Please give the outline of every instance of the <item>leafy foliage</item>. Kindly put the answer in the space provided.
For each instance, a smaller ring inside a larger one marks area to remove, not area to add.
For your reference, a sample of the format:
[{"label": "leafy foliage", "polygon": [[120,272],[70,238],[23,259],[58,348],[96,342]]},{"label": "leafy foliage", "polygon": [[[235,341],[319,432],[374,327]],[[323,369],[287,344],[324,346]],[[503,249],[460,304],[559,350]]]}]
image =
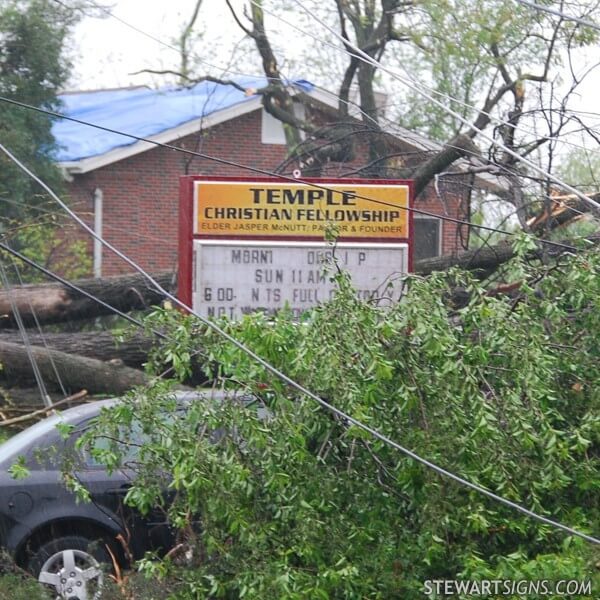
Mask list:
[{"label": "leafy foliage", "polygon": [[[75,20],[76,13],[59,3],[48,0],[10,0],[0,4],[0,96],[56,112],[60,106],[56,95],[63,87],[69,74],[70,65],[63,52],[66,37]],[[76,245],[72,248],[65,249],[67,237],[58,225],[56,218],[45,206],[48,199],[44,191],[3,153],[0,153],[0,232],[16,249],[25,251],[30,257],[76,275],[85,270],[80,263],[81,248]],[[47,115],[0,101],[0,136],[4,145],[20,160],[53,189],[60,192],[63,187],[63,178],[53,158],[56,147],[51,131],[52,119]]]},{"label": "leafy foliage", "polygon": [[[77,232],[78,226],[63,223],[55,214],[49,219],[29,219],[25,222],[10,219],[10,247],[19,249],[21,254],[55,272],[63,274],[71,278],[81,278],[89,275],[92,267],[92,261],[88,248],[88,243],[82,239],[77,239]],[[35,269],[15,260],[6,252],[1,252],[0,256],[6,257],[7,261],[13,264],[16,275],[13,279],[14,283],[18,285],[22,282],[47,282],[47,277]]]},{"label": "leafy foliage", "polygon": [[571,183],[571,185],[580,189],[585,193],[598,193],[600,190],[600,159],[595,152],[591,152],[584,149],[577,149],[571,153],[560,165],[558,170],[561,178]]},{"label": "leafy foliage", "polygon": [[[528,98],[529,119],[538,112],[542,113],[548,102],[540,103],[538,93],[534,89],[556,79],[562,56],[553,49],[560,46],[566,52],[575,47],[591,45],[597,41],[597,34],[592,30],[579,28],[575,33],[569,24],[562,24],[556,31],[556,40],[550,33],[559,21],[544,13],[508,0],[432,0],[419,2],[419,10],[409,13],[412,43],[399,46],[398,56],[408,64],[415,65],[411,72],[420,74],[416,77],[432,89],[434,97],[445,106],[438,106],[410,89],[406,92],[407,107],[402,118],[404,126],[418,129],[437,140],[446,141],[466,126],[447,112],[448,107],[468,121],[473,122],[485,96],[492,97],[507,83],[501,76],[502,70],[516,80],[523,76],[522,85],[530,78],[528,74],[536,74],[526,85],[531,89],[522,91]],[[499,118],[510,118],[507,102],[501,102],[494,110]],[[593,10],[594,2],[580,4],[579,10]],[[546,67],[545,62],[547,56],[551,70],[548,76],[542,77]],[[527,128],[523,127],[519,133],[527,139]]]},{"label": "leafy foliage", "polygon": [[[150,390],[142,390],[100,419],[95,433],[114,441],[96,448],[97,459],[115,469],[124,459],[137,467],[140,475],[127,500],[142,511],[163,502],[162,491],[167,484],[176,497],[168,513],[194,552],[193,562],[182,569],[176,562],[147,562],[142,566],[150,576],[173,577],[183,597],[256,598],[421,598],[424,580],[446,578],[533,578],[540,574],[562,578],[594,579],[598,590],[598,554],[588,543],[528,518],[439,476],[296,393],[205,326],[172,310],[154,312],[149,324],[177,332],[180,362],[202,347],[208,372],[229,388],[244,386],[254,394],[255,402],[193,403],[187,411],[178,411],[165,382]],[[600,253],[589,251],[540,270],[517,258],[510,271],[520,284],[517,296],[508,299],[491,293],[467,274],[458,271],[409,280],[403,301],[389,311],[357,299],[345,273],[336,274],[339,290],[334,300],[306,314],[298,323],[284,310],[272,320],[257,313],[222,325],[261,356],[340,409],[441,466],[522,505],[584,531],[598,534],[600,475],[600,345]],[[469,291],[470,303],[458,311],[451,305],[451,291],[457,284]],[[135,427],[144,431],[146,442],[132,454],[125,433]],[[167,355],[182,377],[186,371],[176,364],[172,344]],[[522,257],[528,248],[526,238],[516,247]],[[192,525],[199,514],[202,525],[200,532]],[[90,436],[80,442],[93,445]]]},{"label": "leafy foliage", "polygon": [[[57,93],[66,81],[69,66],[63,55],[63,43],[71,22],[66,12],[56,3],[42,0],[4,2],[0,14],[0,92],[2,96],[51,110],[58,109]],[[51,160],[54,142],[51,132],[51,121],[48,116],[5,103],[0,103],[0,130],[4,144],[22,160],[31,167],[35,166],[37,174],[52,187],[60,187],[61,182],[60,173]],[[2,214],[5,218],[21,215],[40,197],[40,192],[7,157],[1,156],[0,195],[2,202]]]}]

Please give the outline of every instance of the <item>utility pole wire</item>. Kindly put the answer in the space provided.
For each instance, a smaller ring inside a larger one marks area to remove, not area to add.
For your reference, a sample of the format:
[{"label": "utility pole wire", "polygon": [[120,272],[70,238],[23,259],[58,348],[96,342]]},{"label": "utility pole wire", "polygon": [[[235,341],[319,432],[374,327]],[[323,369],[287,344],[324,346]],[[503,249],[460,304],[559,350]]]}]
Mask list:
[{"label": "utility pole wire", "polygon": [[[24,108],[115,134],[171,150],[194,156],[229,166],[297,184],[305,184],[315,188],[327,191],[335,191],[324,184],[306,180],[301,177],[297,178],[282,174],[278,174],[267,170],[238,163],[225,159],[150,139],[65,115],[57,112],[44,109],[8,98],[0,96],[0,102],[4,102]],[[475,223],[413,207],[402,206],[362,195],[356,193],[355,197],[372,203],[422,215],[465,226],[508,236],[515,236],[513,232]],[[577,251],[575,247],[563,243],[541,238],[535,238],[540,243],[562,248],[568,251]]]},{"label": "utility pole wire", "polygon": [[[37,316],[37,313],[29,297],[28,302],[30,311],[44,346],[48,351],[48,347],[42,327]],[[68,394],[63,384],[62,379],[55,362],[51,354],[49,354],[49,359],[56,379],[62,392],[65,399],[68,395]],[[19,285],[23,287],[23,281],[18,266],[13,257],[12,261],[14,270],[18,278]],[[17,304],[14,304],[13,309],[19,310]]]},{"label": "utility pole wire", "polygon": [[581,18],[569,15],[561,11],[544,6],[525,0],[515,0],[520,4],[534,9],[543,12],[562,18],[562,19],[575,22],[581,25],[595,30],[600,32],[600,26],[590,21],[585,20]]},{"label": "utility pole wire", "polygon": [[[125,26],[159,44],[179,54],[179,50],[165,41],[160,39],[115,15],[106,8],[96,4],[91,0],[90,3],[103,12],[108,16],[118,21]],[[257,75],[232,70],[228,67],[216,65],[207,61],[195,53],[192,56],[195,61],[224,73],[228,72],[237,75],[244,77],[254,77]],[[367,118],[372,119],[361,108],[356,102],[349,100],[343,100],[336,94],[313,83],[314,87],[333,96],[338,102],[340,101],[356,110]],[[471,109],[478,110],[475,106],[448,94],[436,92],[451,101]],[[547,137],[548,141],[559,141],[563,144],[582,149],[587,149],[584,145],[576,144],[570,141],[553,137]],[[305,35],[309,34],[293,24],[286,21],[265,8],[261,9],[266,13],[274,16],[294,29]],[[510,126],[509,122],[482,110],[479,110],[497,124]],[[385,119],[386,122],[396,126],[396,123],[390,119]],[[332,44],[326,44],[337,50],[339,49]],[[386,106],[394,106],[394,104],[386,103]],[[529,132],[535,134],[535,130],[530,129]],[[593,152],[600,152],[594,149],[588,149]],[[267,80],[273,80],[272,78],[266,77]],[[175,76],[181,74],[174,72]],[[53,1],[60,3],[60,0]],[[387,132],[393,135],[393,132]],[[573,113],[577,111],[570,111]]]},{"label": "utility pole wire", "polygon": [[[510,122],[492,114],[450,94],[436,90],[426,85],[421,83],[407,75],[412,83],[428,89],[439,97],[444,98],[451,102],[476,111],[488,117],[490,121],[496,124],[510,127],[514,126]],[[344,51],[334,44],[313,34],[306,31],[275,13],[265,8],[261,8],[264,13],[270,15],[303,35],[310,37],[323,45],[331,48],[337,52]],[[318,89],[332,96],[339,102],[340,100],[350,107],[350,106],[371,121],[375,121],[372,117],[366,114],[356,102],[343,100],[340,96],[335,93],[320,86],[312,84]],[[585,145],[576,144],[568,140],[562,139],[555,136],[541,136],[546,141],[553,141],[579,149],[587,150],[595,153],[600,151],[595,149],[588,149]],[[521,129],[537,136],[536,128],[529,128],[521,125]],[[582,129],[576,130],[569,133],[576,133],[579,131],[587,131],[591,129],[582,125]],[[398,124],[390,119],[385,118],[384,121],[393,126]],[[394,131],[382,129],[384,131],[394,136]],[[570,113],[575,114],[582,111],[575,111],[571,110]],[[395,104],[386,103],[386,106],[395,106]],[[255,0],[250,0],[251,3],[255,3]],[[588,113],[592,116],[596,113]],[[508,170],[505,166],[501,168]],[[210,67],[210,63],[206,63]]]},{"label": "utility pole wire", "polygon": [[214,322],[204,317],[163,288],[156,280],[134,261],[100,236],[71,210],[50,187],[31,171],[0,142],[0,150],[23,171],[40,185],[63,209],[75,221],[87,232],[143,276],[160,292],[178,306],[193,315],[205,325],[221,336],[259,364],[269,372],[302,394],[312,399],[325,409],[368,433],[377,439],[437,473],[534,519],[595,544],[600,545],[600,539],[582,532],[538,514],[438,466],[398,443],[329,403],[289,377],[225,331]]},{"label": "utility pole wire", "polygon": [[[371,57],[349,41],[344,39],[340,34],[324,22],[309,9],[304,6],[299,0],[293,0],[297,5],[318,23],[352,50],[359,59],[366,63],[387,73],[395,79],[405,84],[412,84],[414,90],[468,127],[474,130],[494,146],[500,149],[527,166],[585,202],[595,209],[600,211],[600,204],[559,178],[553,175],[505,145],[486,134],[461,115],[435,98],[425,90],[429,89],[438,96],[440,94],[414,79],[410,80],[387,68],[379,61]],[[317,36],[305,32],[309,36],[318,40]],[[343,49],[338,48],[339,51],[346,53]],[[256,0],[250,0],[254,5]]]},{"label": "utility pole wire", "polygon": [[42,402],[46,408],[51,408],[52,401],[49,395],[42,375],[35,357],[32,352],[31,345],[28,334],[23,322],[13,294],[13,289],[6,274],[3,261],[0,256],[0,279],[7,292],[12,309],[19,331],[21,335],[27,356],[31,365],[35,380],[41,396]]}]

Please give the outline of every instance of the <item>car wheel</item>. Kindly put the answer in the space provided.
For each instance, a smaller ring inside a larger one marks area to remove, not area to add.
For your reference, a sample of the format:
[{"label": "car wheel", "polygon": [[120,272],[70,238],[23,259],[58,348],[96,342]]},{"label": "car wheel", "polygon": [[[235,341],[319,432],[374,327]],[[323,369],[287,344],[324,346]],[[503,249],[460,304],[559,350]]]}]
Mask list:
[{"label": "car wheel", "polygon": [[93,541],[81,536],[64,536],[53,540],[42,545],[31,559],[29,563],[29,569],[38,579],[43,584],[49,587],[55,595],[56,600],[98,600],[101,596],[101,590],[104,577],[102,564],[111,564],[110,556],[100,541]]}]

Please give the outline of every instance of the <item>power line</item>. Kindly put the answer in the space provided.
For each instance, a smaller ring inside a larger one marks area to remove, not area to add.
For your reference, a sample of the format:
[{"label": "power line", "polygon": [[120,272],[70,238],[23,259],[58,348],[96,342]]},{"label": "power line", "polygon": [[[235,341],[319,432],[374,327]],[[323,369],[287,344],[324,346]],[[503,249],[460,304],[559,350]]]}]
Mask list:
[{"label": "power line", "polygon": [[52,403],[46,387],[36,358],[33,352],[27,331],[22,320],[21,315],[15,300],[12,287],[9,282],[7,277],[2,259],[0,257],[0,278],[4,287],[7,291],[13,314],[17,323],[18,328],[21,335],[27,356],[32,368],[35,380],[39,390],[43,403],[46,408],[52,408]]},{"label": "power line", "polygon": [[[493,122],[498,125],[504,125],[510,127],[514,127],[511,123],[503,119],[451,95],[447,93],[436,90],[418,81],[407,73],[407,77],[410,83],[427,89],[432,93],[439,97],[473,110],[488,117]],[[304,30],[275,13],[265,8],[260,8],[264,13],[268,14],[297,31],[303,35],[310,37],[321,44],[329,47],[333,49],[337,52],[346,52],[342,49],[329,41]],[[548,141],[555,141],[580,149],[586,150],[589,148],[583,145],[576,144],[568,140],[558,138],[554,136],[542,136]],[[372,120],[372,118],[363,111],[357,103],[349,101],[344,101],[348,106],[352,105],[355,108],[363,115]],[[315,86],[325,91],[337,99],[342,100],[338,95],[328,90]],[[397,124],[388,119],[384,120],[392,126]],[[588,132],[591,128],[583,126],[583,130]],[[535,129],[529,129],[529,133],[536,133]],[[589,149],[593,152],[600,152],[599,150],[593,149]],[[579,111],[569,111],[574,115]],[[255,0],[248,0],[252,3],[255,4]],[[521,127],[523,129],[528,130],[528,128]],[[340,39],[345,43],[344,39]],[[364,59],[357,57],[364,61]]]},{"label": "power line", "polygon": [[31,171],[4,146],[0,142],[0,150],[26,174],[35,181],[58,203],[61,208],[87,232],[143,276],[161,293],[178,306],[193,315],[204,324],[259,364],[270,373],[302,394],[312,399],[325,409],[366,432],[387,445],[395,449],[437,473],[534,519],[600,546],[600,539],[584,533],[534,512],[463,478],[435,464],[396,442],[390,438],[329,403],[289,377],[225,331],[214,322],[204,317],[163,288],[156,280],[139,265],[100,236],[71,210],[50,187]]},{"label": "power line", "polygon": [[[176,47],[130,23],[119,17],[107,9],[90,0],[92,5],[103,12],[108,16],[118,21],[125,26],[155,42],[179,54],[181,53]],[[439,92],[432,90],[437,94],[453,102],[459,103],[467,108],[473,109],[486,115],[493,121],[498,124],[511,126],[509,122],[479,109],[462,100],[453,97],[448,94]],[[217,70],[243,76],[253,77],[256,75],[251,75],[209,62],[195,53],[192,55],[195,61]],[[326,89],[315,85],[315,87],[330,94],[337,99],[354,108],[362,115],[372,120],[372,118],[367,115],[356,102],[348,100],[342,100],[341,97]],[[260,7],[264,12],[273,16],[304,35],[311,35],[289,22],[263,7]],[[586,150],[585,146],[576,144],[567,140],[550,137],[547,137],[548,141],[554,140],[573,147]],[[323,43],[339,51],[339,49],[332,44],[328,43],[323,40],[318,40]],[[389,119],[384,119],[387,123],[393,126],[397,124]],[[266,77],[267,81],[276,80],[275,78]],[[593,153],[598,150],[592,149]]]},{"label": "power line", "polygon": [[[147,143],[160,147],[205,159],[221,164],[280,179],[295,183],[304,183],[313,187],[327,191],[332,191],[326,185],[305,180],[301,177],[297,178],[254,167],[203,153],[146,138],[82,120],[59,113],[31,105],[12,99],[0,96],[0,101],[15,105],[25,109],[32,110],[55,117],[65,119],[73,122]],[[514,237],[514,232],[500,229],[420,209],[398,205],[362,195],[356,193],[356,197],[376,204],[427,216],[469,227]],[[541,238],[536,238],[537,242],[561,248],[570,251],[576,251],[575,247],[558,242]]]},{"label": "power line", "polygon": [[[461,115],[429,94],[424,89],[431,89],[412,78],[411,82],[414,86],[415,91],[467,126],[474,130],[490,143],[555,183],[567,191],[573,194],[596,209],[600,209],[600,204],[570,185],[541,168],[531,161],[522,156],[504,144],[487,135],[480,129],[476,127]],[[349,41],[344,39],[340,34],[324,22],[298,0],[293,0],[296,4],[322,26],[339,39],[357,55],[359,59],[387,73],[399,81],[406,83],[407,79],[384,66],[381,62],[371,57]],[[256,0],[249,0],[254,4]],[[431,90],[435,93],[439,95],[437,91]],[[307,33],[312,37],[317,37]]]},{"label": "power line", "polygon": [[[100,305],[138,327],[143,328],[145,327],[143,323],[128,314],[123,312],[80,287],[39,264],[11,247],[5,243],[0,241],[0,248],[35,269],[39,271],[48,277],[77,292]],[[152,333],[162,339],[168,339],[166,335],[156,330],[152,330]]]},{"label": "power line", "polygon": [[[29,296],[27,300],[29,307],[29,309],[33,317],[35,323],[40,335],[43,345],[47,351],[48,347],[45,336],[38,318],[37,313]],[[68,395],[63,383],[62,378],[58,370],[54,359],[51,353],[49,353],[48,357],[56,379],[65,399]],[[13,267],[17,276],[20,287],[23,286],[23,280],[19,269],[13,257],[12,259]],[[14,309],[18,310],[18,305],[15,304]]]},{"label": "power line", "polygon": [[[487,140],[506,151],[518,160],[527,164],[562,187],[568,190],[582,199],[587,197],[580,192],[563,181],[538,167],[517,153],[514,152],[492,138],[488,137],[481,130],[475,129]],[[493,121],[499,124],[510,125],[510,123],[477,108],[461,100],[440,92],[420,83],[415,79],[411,77],[408,81],[415,85],[429,90],[437,96],[444,98],[475,110],[487,116]],[[271,15],[292,28],[309,37],[340,52],[345,52],[344,50],[325,40],[311,33],[305,31],[276,14],[265,9],[261,9],[266,13]],[[340,39],[343,43],[352,47],[353,51],[362,52],[354,46],[353,46],[322,21],[316,17],[298,1],[296,3],[321,24]],[[464,124],[470,126],[472,125],[460,115],[444,106],[432,97],[427,95],[421,90],[417,89],[418,93],[424,95],[454,117],[459,119]],[[397,79],[403,80],[401,76],[397,75],[386,69],[377,61],[362,53],[365,56],[356,56],[361,60],[379,67]],[[547,137],[548,141],[554,140],[559,142],[558,138],[553,138]],[[251,4],[256,2],[254,0],[250,0]],[[580,145],[575,147],[583,148]]]},{"label": "power line", "polygon": [[[134,25],[126,21],[115,15],[107,9],[90,0],[91,4],[103,12],[108,16],[113,18],[140,34],[178,53],[179,55],[180,51],[177,48],[146,32]],[[474,106],[452,96],[448,94],[439,92],[421,84],[411,77],[412,82],[424,87],[434,93],[438,96],[449,99],[451,102],[455,102],[484,114],[496,123],[511,126],[511,124],[489,113],[478,109]],[[303,34],[311,37],[316,40],[326,44],[338,51],[342,50],[332,44],[324,41],[309,33],[304,31],[297,26],[290,23],[281,17],[265,9],[261,5],[261,10],[273,16],[279,20]],[[246,74],[230,70],[228,67],[218,67],[194,54],[194,58],[200,62],[214,68],[216,68],[224,72],[230,72],[242,75],[246,75]],[[566,189],[577,195],[581,200],[587,197],[575,188],[569,186],[561,180],[554,177],[554,181]],[[354,107],[363,115],[371,119],[361,108],[359,105],[354,102],[343,100],[348,106],[352,105]],[[563,142],[578,148],[585,148],[582,146],[576,145],[570,142],[566,142],[557,138],[546,137],[548,141],[554,140]],[[509,151],[513,156],[527,164],[534,165],[519,155]],[[337,99],[342,100],[339,96],[323,88],[318,88],[325,91]],[[506,149],[506,147],[496,142],[491,138],[486,138],[494,144],[499,145],[502,149]],[[491,232],[502,233],[509,235],[513,235],[513,233],[504,231],[497,230]],[[538,168],[538,172],[544,175],[552,176],[548,173]],[[485,226],[470,224],[470,226],[477,227],[481,229],[486,229]],[[469,224],[465,222],[456,220],[454,222],[458,224]],[[499,168],[508,172],[507,168],[501,165],[498,165]],[[436,216],[440,219],[440,215],[430,214],[429,216]],[[441,107],[448,112],[453,113],[443,106]],[[385,119],[388,123],[393,124],[391,120]],[[272,80],[273,78],[267,77],[267,80]],[[345,43],[343,39],[338,35],[339,38]],[[469,124],[467,123],[463,118],[463,123]],[[303,8],[299,1],[297,3]],[[253,4],[255,0],[250,0]],[[320,23],[327,27],[324,23]],[[479,133],[483,133],[479,129]],[[451,218],[447,218],[447,220],[451,220]],[[54,0],[58,2],[60,0]]]},{"label": "power line", "polygon": [[[434,89],[418,81],[407,73],[410,82],[416,85],[428,89],[434,94],[439,97],[473,110],[488,117],[494,124],[512,127],[511,123],[500,118],[465,101],[445,93]],[[304,30],[277,14],[265,8],[260,8],[264,13],[268,14],[302,34],[311,38],[323,45],[328,46],[338,52],[346,52],[329,41]],[[588,147],[554,136],[542,136],[542,139],[549,141],[556,141],[569,146],[584,150]],[[354,102],[343,100],[336,94],[318,86],[314,86],[320,89],[327,92],[335,98],[342,101],[349,106],[356,108],[359,112],[370,120],[375,120],[367,114]],[[521,129],[527,130],[531,133],[536,134],[535,129],[521,127]],[[383,120],[393,126],[395,123],[389,119],[385,118]],[[589,131],[591,127],[583,127],[583,131]],[[593,152],[599,152],[598,150],[590,149]],[[578,111],[570,111],[573,115]],[[502,167],[497,165],[507,171],[506,167]],[[255,4],[254,0],[249,1]]]},{"label": "power line", "polygon": [[520,4],[534,9],[543,12],[559,17],[565,20],[571,21],[600,32],[600,26],[592,22],[575,16],[569,15],[561,11],[545,6],[543,6],[527,0],[515,0]]}]

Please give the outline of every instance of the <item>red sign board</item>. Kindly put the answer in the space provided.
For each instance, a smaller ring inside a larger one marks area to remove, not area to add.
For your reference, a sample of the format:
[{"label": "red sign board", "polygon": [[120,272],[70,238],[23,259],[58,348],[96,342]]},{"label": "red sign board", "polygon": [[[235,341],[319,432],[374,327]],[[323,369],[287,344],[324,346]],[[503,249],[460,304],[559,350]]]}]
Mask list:
[{"label": "red sign board", "polygon": [[284,247],[286,241],[298,249],[308,242],[323,244],[326,233],[333,230],[339,243],[351,243],[352,248],[359,248],[361,243],[371,248],[371,254],[379,244],[388,248],[404,246],[402,268],[410,270],[412,266],[412,214],[410,210],[412,194],[412,182],[403,180],[323,179],[306,179],[299,181],[282,178],[210,178],[189,175],[180,180],[179,272],[178,285],[180,300],[191,306],[194,300],[194,243],[199,251],[199,241],[220,241],[224,248],[237,239],[247,252],[253,241],[264,250],[266,242],[273,242],[275,250]]}]

